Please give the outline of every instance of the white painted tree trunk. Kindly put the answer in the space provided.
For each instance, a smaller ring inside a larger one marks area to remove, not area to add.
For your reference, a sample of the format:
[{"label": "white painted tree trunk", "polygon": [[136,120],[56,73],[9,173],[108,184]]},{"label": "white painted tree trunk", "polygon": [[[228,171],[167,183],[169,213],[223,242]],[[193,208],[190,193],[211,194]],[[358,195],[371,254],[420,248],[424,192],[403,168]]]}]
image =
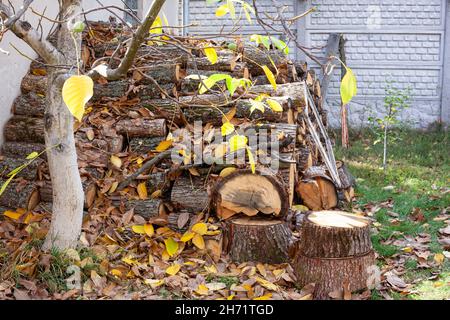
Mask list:
[{"label": "white painted tree trunk", "polygon": [[[47,109],[45,115],[45,139],[47,151],[49,169],[53,187],[53,202],[51,226],[44,244],[44,249],[55,247],[61,249],[71,248],[77,245],[81,230],[83,214],[84,195],[78,168],[73,126],[74,122],[73,118],[62,99],[62,88],[67,70],[54,68],[50,70],[47,98]],[[71,25],[81,16],[75,17],[81,10],[80,0],[62,0],[61,5],[62,19],[68,19],[68,23],[62,24],[59,32],[57,48],[64,56],[64,64],[75,65],[78,57],[75,45],[80,48],[81,44],[80,35],[74,43],[71,33]]]}]

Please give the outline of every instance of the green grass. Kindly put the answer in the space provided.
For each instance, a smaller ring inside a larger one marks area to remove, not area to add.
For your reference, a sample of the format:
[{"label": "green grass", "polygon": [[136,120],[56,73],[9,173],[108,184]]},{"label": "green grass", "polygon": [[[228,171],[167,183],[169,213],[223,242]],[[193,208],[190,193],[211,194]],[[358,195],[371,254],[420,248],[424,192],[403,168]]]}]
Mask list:
[{"label": "green grass", "polygon": [[[344,161],[357,180],[356,194],[358,207],[379,205],[389,200],[393,207],[383,206],[373,217],[377,223],[378,232],[372,236],[374,248],[381,257],[390,257],[402,251],[399,247],[382,243],[389,239],[394,239],[426,233],[431,235],[431,242],[429,248],[432,253],[439,253],[444,250],[438,241],[438,230],[443,227],[444,222],[432,220],[450,205],[450,194],[442,192],[444,188],[450,186],[449,133],[444,131],[422,132],[403,129],[396,132],[399,139],[395,142],[391,143],[388,148],[388,168],[385,174],[381,168],[383,147],[380,143],[374,146],[375,136],[368,130],[352,134],[350,138],[351,148],[346,150],[336,146],[336,158]],[[411,298],[417,299],[438,298],[442,290],[450,298],[449,284],[436,287],[425,280],[421,280],[413,288],[419,292]],[[416,269],[417,263],[413,260],[406,263],[407,274],[408,280],[426,279],[423,275],[424,271]],[[423,221],[414,221],[413,214],[415,210],[423,213]],[[446,262],[439,272],[447,275],[447,283],[450,266]],[[398,215],[396,223],[392,223],[393,219],[388,210]],[[371,294],[373,299],[380,298],[379,294],[375,292]],[[336,135],[336,141],[340,141],[340,137]],[[393,185],[392,189],[384,188]]]}]

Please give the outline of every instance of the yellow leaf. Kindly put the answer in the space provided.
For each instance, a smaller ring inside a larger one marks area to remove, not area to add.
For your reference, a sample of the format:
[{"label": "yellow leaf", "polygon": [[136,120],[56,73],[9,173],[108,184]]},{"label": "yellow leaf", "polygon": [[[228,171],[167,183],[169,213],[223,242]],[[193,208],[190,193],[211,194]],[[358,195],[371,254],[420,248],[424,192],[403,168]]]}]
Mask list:
[{"label": "yellow leaf", "polygon": [[253,300],[270,300],[272,296],[272,293],[268,293],[264,295],[259,297],[254,298]]},{"label": "yellow leaf", "polygon": [[13,212],[15,211],[13,211],[8,210],[4,212],[4,214],[5,216],[11,218],[9,219],[17,220],[21,217],[23,213]]},{"label": "yellow leaf", "polygon": [[27,160],[31,160],[37,158],[39,156],[38,152],[30,152],[32,153],[28,154],[26,158]]},{"label": "yellow leaf", "polygon": [[256,163],[250,148],[248,147],[246,147],[247,152],[249,160],[249,161],[251,168],[253,174],[255,174],[256,170]]},{"label": "yellow leaf", "polygon": [[216,48],[210,47],[206,47],[208,48],[204,48],[204,52],[207,58],[210,62],[211,64],[215,64],[217,62],[218,58],[217,53],[215,49]]},{"label": "yellow leaf", "polygon": [[197,290],[195,290],[196,293],[200,295],[208,295],[209,291],[208,287],[204,286],[206,285],[201,284],[199,286],[198,284]]},{"label": "yellow leaf", "polygon": [[62,96],[64,101],[72,115],[81,122],[84,112],[85,104],[89,101],[93,94],[94,83],[90,77],[83,75],[73,76],[66,80],[63,86],[62,92]]},{"label": "yellow leaf", "polygon": [[277,90],[277,86],[274,74],[272,72],[266,65],[263,65],[262,68],[264,71],[267,78],[274,89]]},{"label": "yellow leaf", "polygon": [[150,285],[153,289],[158,287],[164,284],[164,279],[145,279],[144,282],[145,284]]},{"label": "yellow leaf", "polygon": [[185,242],[186,242],[192,239],[195,235],[195,233],[188,231],[181,237],[180,241]]},{"label": "yellow leaf", "polygon": [[247,143],[247,137],[246,137],[242,135],[233,135],[235,136],[231,137],[229,141],[230,145],[230,152],[233,152],[237,150],[241,149],[245,147]]},{"label": "yellow leaf", "polygon": [[187,170],[189,171],[191,175],[196,176],[200,176],[200,174],[196,168],[194,167],[192,167]]},{"label": "yellow leaf", "polygon": [[445,257],[442,253],[438,253],[434,255],[434,261],[439,265],[441,265],[443,262]]},{"label": "yellow leaf", "polygon": [[113,154],[110,158],[111,163],[116,167],[119,168],[122,166],[122,160],[118,157],[114,155]]},{"label": "yellow leaf", "polygon": [[283,269],[277,269],[272,271],[276,278],[278,279],[281,275],[285,273],[285,270]]},{"label": "yellow leaf", "polygon": [[207,272],[209,273],[216,274],[218,271],[216,267],[214,266],[216,265],[212,265],[208,267],[209,266],[206,266],[204,267]]},{"label": "yellow leaf", "polygon": [[298,299],[300,300],[311,300],[313,299],[313,295],[312,294],[308,294],[300,298]]},{"label": "yellow leaf", "polygon": [[108,192],[110,194],[111,194],[115,192],[117,188],[119,183],[117,182],[119,181],[114,181],[111,186]]},{"label": "yellow leaf", "polygon": [[172,257],[178,250],[178,244],[173,238],[169,238],[165,240],[164,239],[166,249],[168,254]]},{"label": "yellow leaf", "polygon": [[349,103],[353,97],[357,94],[357,83],[356,78],[353,72],[350,68],[346,67],[346,73],[342,79],[341,82],[340,91],[342,103],[345,105]]},{"label": "yellow leaf", "polygon": [[137,187],[137,191],[139,196],[139,199],[144,200],[148,198],[148,195],[146,186],[146,182],[141,182],[143,183],[139,183]]},{"label": "yellow leaf", "polygon": [[129,265],[138,265],[139,263],[138,261],[129,257],[123,257],[125,258],[120,259],[124,262]]},{"label": "yellow leaf", "polygon": [[164,140],[163,142],[162,140],[156,148],[156,151],[161,152],[166,150],[171,146],[173,141],[171,140]]},{"label": "yellow leaf", "polygon": [[216,16],[219,17],[223,16],[229,12],[229,9],[227,5],[223,5],[218,8],[217,9],[215,13]]},{"label": "yellow leaf", "polygon": [[401,250],[406,253],[411,253],[413,251],[411,247],[406,247]]},{"label": "yellow leaf", "polygon": [[236,168],[232,167],[226,167],[228,168],[224,168],[220,173],[219,176],[221,177],[225,177],[227,176],[236,170]]},{"label": "yellow leaf", "polygon": [[145,232],[144,225],[133,225],[132,228],[133,232],[137,233],[138,234],[145,234]]},{"label": "yellow leaf", "polygon": [[204,223],[196,223],[192,228],[192,232],[197,233],[197,234],[202,235],[206,234],[207,230],[208,229],[206,224]]},{"label": "yellow leaf", "polygon": [[145,224],[144,226],[144,230],[145,234],[146,234],[150,237],[152,237],[154,233],[154,228],[152,224]]},{"label": "yellow leaf", "polygon": [[158,16],[154,21],[149,31],[150,33],[155,34],[161,34],[162,32],[162,22],[160,17]]},{"label": "yellow leaf", "polygon": [[278,286],[274,284],[269,281],[266,280],[259,277],[255,277],[255,279],[259,284],[267,289],[272,291],[276,291],[278,290]]},{"label": "yellow leaf", "polygon": [[181,267],[181,265],[176,263],[171,266],[167,268],[165,272],[170,275],[172,276],[177,274],[179,271]]},{"label": "yellow leaf", "polygon": [[151,198],[154,199],[155,199],[161,196],[162,192],[161,190],[157,190],[155,191],[151,194]]},{"label": "yellow leaf", "polygon": [[195,234],[195,235],[192,240],[192,242],[197,248],[201,249],[201,250],[205,248],[205,243],[203,237],[199,234]]},{"label": "yellow leaf", "polygon": [[116,269],[112,269],[111,271],[110,269],[110,274],[111,274],[116,277],[120,277],[122,276],[122,272],[120,270]]},{"label": "yellow leaf", "polygon": [[222,118],[222,123],[225,123],[231,121],[234,117],[237,111],[237,109],[235,105],[234,107],[227,112]]},{"label": "yellow leaf", "polygon": [[282,112],[283,110],[282,106],[276,101],[271,99],[267,99],[266,102],[269,106],[274,112]]},{"label": "yellow leaf", "polygon": [[222,126],[221,128],[221,132],[222,136],[226,136],[234,132],[235,128],[233,124],[229,122],[225,122]]}]

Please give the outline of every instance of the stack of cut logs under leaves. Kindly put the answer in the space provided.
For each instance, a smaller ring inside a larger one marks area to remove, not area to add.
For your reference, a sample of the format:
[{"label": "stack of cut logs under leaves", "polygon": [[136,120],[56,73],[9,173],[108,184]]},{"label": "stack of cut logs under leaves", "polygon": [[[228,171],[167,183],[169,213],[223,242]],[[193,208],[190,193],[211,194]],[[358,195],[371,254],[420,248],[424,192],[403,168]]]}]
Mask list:
[{"label": "stack of cut logs under leaves", "polygon": [[[292,62],[278,49],[269,50],[239,43],[230,50],[228,44],[215,43],[218,60],[213,65],[202,49],[206,40],[179,39],[183,47],[171,44],[142,46],[127,79],[109,82],[102,78],[95,82],[94,96],[89,102],[82,122],[76,122],[75,131],[79,167],[84,189],[86,214],[114,207],[126,214],[131,211],[150,223],[168,227],[182,234],[199,221],[213,218],[222,221],[222,233],[218,235],[220,247],[235,263],[250,261],[269,263],[283,263],[291,260],[301,283],[320,282],[340,268],[346,270],[346,275],[365,272],[366,267],[373,264],[368,222],[363,218],[336,211],[331,214],[322,213],[351,201],[353,181],[344,164],[335,160],[327,132],[320,84],[313,71],[307,69],[306,63]],[[34,212],[51,211],[52,187],[46,161],[44,141],[46,66],[35,60],[22,82],[21,93],[12,106],[13,116],[5,126],[0,161],[3,183],[10,171],[25,163],[30,162],[10,183],[0,198],[0,207],[13,209],[22,208]],[[128,34],[119,26],[93,23],[84,35],[82,57],[86,71],[103,61],[115,65],[126,49],[116,50],[118,42]],[[260,129],[276,136],[277,150],[272,150],[271,142],[265,144],[265,152],[259,152],[257,148],[234,150],[225,141],[240,131],[243,135],[250,130],[257,136]],[[224,81],[220,82],[200,94],[202,83],[213,74],[222,74],[238,79],[249,79],[253,85],[237,88],[233,94],[227,96]],[[182,148],[187,142],[199,147],[204,157],[209,154],[214,160],[211,165],[193,160],[192,153]],[[324,298],[323,292],[343,287],[339,280],[319,288],[316,297]],[[348,285],[351,290],[362,289],[366,273]],[[262,66],[267,66],[276,77],[276,88],[270,80]],[[194,124],[201,120],[202,130],[200,138],[194,135]],[[240,152],[244,161],[214,161],[221,158],[231,159]],[[224,123],[230,123],[233,132],[224,132]],[[271,169],[272,161],[279,161],[279,170]],[[25,158],[37,151],[40,157],[29,160]],[[279,108],[272,108],[267,99],[274,101]],[[331,246],[338,241],[345,248]],[[175,162],[173,155],[176,147],[178,156]],[[305,224],[310,229],[299,232]],[[215,139],[217,131],[223,140]],[[326,251],[341,248],[334,253]]]}]

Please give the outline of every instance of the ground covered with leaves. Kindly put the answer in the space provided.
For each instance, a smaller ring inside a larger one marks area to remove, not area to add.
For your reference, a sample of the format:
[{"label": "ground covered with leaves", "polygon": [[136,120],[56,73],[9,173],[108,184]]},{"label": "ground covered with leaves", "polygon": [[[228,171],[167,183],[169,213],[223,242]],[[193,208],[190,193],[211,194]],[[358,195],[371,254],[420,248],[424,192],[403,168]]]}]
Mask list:
[{"label": "ground covered with leaves", "polygon": [[[81,240],[82,246],[76,250],[41,252],[40,248],[49,226],[50,215],[8,211],[0,220],[0,299],[261,299],[312,299],[313,285],[297,288],[292,268],[288,264],[274,265],[247,263],[236,265],[220,254],[216,239],[221,231],[220,223],[212,217],[199,216],[190,229],[183,234],[174,232],[157,220],[146,221],[130,212],[124,212],[106,203],[105,207],[93,212],[85,217]],[[345,161],[357,179],[356,200],[350,210],[373,218],[373,241],[380,273],[375,272],[377,285],[375,289],[343,296],[348,299],[450,299],[450,218],[447,211],[450,202],[449,187],[448,133],[442,132],[423,133],[399,131],[399,140],[389,147],[389,166],[385,175],[380,167],[381,146],[373,145],[374,137],[368,131],[353,135],[351,150],[337,150],[337,157]]]}]

